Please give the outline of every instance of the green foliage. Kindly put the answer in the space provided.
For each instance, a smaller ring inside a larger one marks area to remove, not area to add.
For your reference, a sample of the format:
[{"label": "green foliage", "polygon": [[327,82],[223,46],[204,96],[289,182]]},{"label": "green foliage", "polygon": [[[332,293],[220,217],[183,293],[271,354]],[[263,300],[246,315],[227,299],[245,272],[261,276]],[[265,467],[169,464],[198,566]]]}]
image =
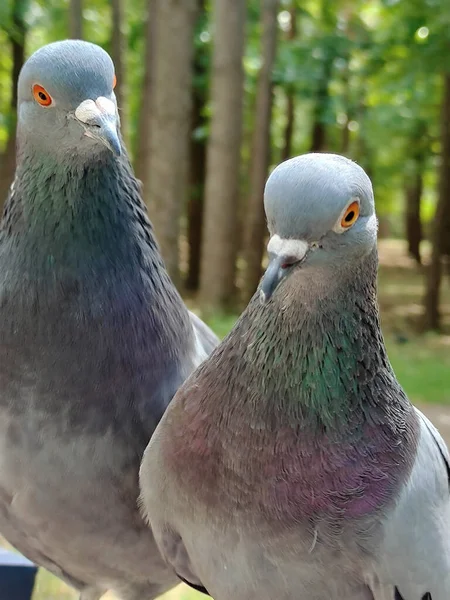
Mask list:
[{"label": "green foliage", "polygon": [[[276,65],[273,73],[274,107],[272,124],[273,162],[277,162],[282,148],[285,123],[286,92],[294,92],[296,100],[293,152],[300,153],[309,150],[313,114],[327,127],[327,150],[342,151],[359,161],[370,171],[376,188],[379,212],[386,215],[396,215],[402,211],[403,183],[411,168],[410,151],[421,146],[425,155],[425,169],[428,174],[433,171],[439,151],[439,107],[441,92],[441,70],[447,68],[450,39],[450,4],[445,0],[358,0],[354,2],[323,0],[284,0],[280,3],[279,22],[280,30]],[[30,6],[25,13],[29,31],[26,48],[28,55],[44,43],[68,37],[68,0],[8,0],[0,3],[0,46],[7,49],[13,25],[13,8]],[[127,38],[127,96],[131,147],[135,147],[142,85],[146,7],[146,0],[133,0],[125,3],[125,21],[123,25]],[[252,0],[247,8],[247,44],[245,56],[245,109],[242,188],[246,191],[258,71],[260,66],[260,2]],[[209,2],[205,5],[197,24],[195,39],[196,59],[202,64],[193,81],[194,88],[208,97],[211,32]],[[83,9],[85,37],[109,49],[111,24],[109,0],[90,0]],[[5,147],[8,133],[11,71],[12,63],[9,51],[0,54],[0,150]],[[435,178],[427,176],[425,192],[427,203],[423,216],[429,220],[433,210]],[[192,133],[198,138],[208,137],[208,123]],[[293,10],[296,18],[296,36],[290,36]],[[322,106],[317,106],[322,88],[328,91]],[[426,134],[418,135],[421,123],[426,123]],[[349,143],[346,149],[344,140],[347,126]]]},{"label": "green foliage", "polygon": [[[421,215],[428,235],[436,201],[437,168],[440,156],[440,108],[442,92],[442,72],[450,68],[448,53],[450,46],[450,2],[444,0],[280,0],[277,56],[273,74],[273,94],[271,164],[279,162],[285,143],[288,97],[292,93],[295,100],[291,154],[298,154],[310,150],[313,125],[321,124],[327,133],[323,150],[343,153],[361,163],[373,179],[379,215],[392,236],[404,235],[405,185],[419,168],[423,172],[424,185]],[[15,15],[20,14],[27,24],[26,56],[45,43],[68,37],[69,0],[2,0],[0,5],[0,160],[15,120],[10,107],[12,66],[11,42],[15,33]],[[127,40],[125,62],[126,66],[125,99],[130,153],[135,157],[144,70],[146,20],[149,3],[145,0],[130,0],[124,3],[124,21],[122,25]],[[261,0],[247,1],[246,25],[244,117],[244,134],[241,152],[241,197],[248,198],[257,83],[261,60]],[[193,138],[207,143],[212,108],[208,103],[212,46],[214,39],[210,0],[199,0],[199,15],[194,36],[195,58],[192,92],[202,99],[202,121],[192,128]],[[84,3],[84,36],[109,50],[111,43],[111,0],[90,0]],[[243,200],[241,215],[246,214]]]}]

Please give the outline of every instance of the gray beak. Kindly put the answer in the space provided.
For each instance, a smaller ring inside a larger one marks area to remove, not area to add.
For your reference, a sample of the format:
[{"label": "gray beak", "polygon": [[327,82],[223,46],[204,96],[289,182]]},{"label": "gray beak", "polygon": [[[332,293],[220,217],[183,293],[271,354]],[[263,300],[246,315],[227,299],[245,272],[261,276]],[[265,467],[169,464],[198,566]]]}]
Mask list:
[{"label": "gray beak", "polygon": [[116,119],[107,115],[102,115],[90,126],[94,128],[90,133],[90,137],[97,139],[101,142],[117,156],[121,156],[121,145],[117,130]]},{"label": "gray beak", "polygon": [[115,103],[104,97],[99,97],[95,102],[92,100],[85,100],[78,106],[75,112],[75,117],[83,126],[85,131],[85,135],[102,143],[108,148],[117,156],[121,156],[121,144],[117,128],[118,124],[117,112]]},{"label": "gray beak", "polygon": [[307,241],[300,239],[280,238],[278,234],[274,234],[269,241],[267,249],[269,254],[270,262],[260,284],[260,298],[262,303],[266,303],[272,296],[274,292],[282,280],[291,273],[293,267],[303,262],[306,258],[310,249],[310,245]]},{"label": "gray beak", "polygon": [[286,276],[290,270],[289,267],[283,267],[283,257],[279,256],[274,256],[270,261],[260,284],[260,297],[262,302],[265,303],[271,298],[275,290],[279,284]]}]

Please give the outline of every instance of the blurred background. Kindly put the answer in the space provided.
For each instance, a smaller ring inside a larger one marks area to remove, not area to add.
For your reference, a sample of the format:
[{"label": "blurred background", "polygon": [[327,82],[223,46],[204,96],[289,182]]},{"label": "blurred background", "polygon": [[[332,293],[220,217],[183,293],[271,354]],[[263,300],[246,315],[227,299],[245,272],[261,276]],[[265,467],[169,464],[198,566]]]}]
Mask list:
[{"label": "blurred background", "polygon": [[[425,409],[450,442],[450,2],[441,0],[0,0],[0,206],[6,197],[14,172],[17,76],[24,61],[37,48],[49,42],[70,37],[87,39],[104,47],[114,58],[118,83],[116,89],[124,136],[169,271],[189,305],[208,321],[220,336],[226,333],[255,290],[264,264],[267,235],[262,202],[264,183],[272,167],[288,157],[310,151],[341,153],[359,162],[373,179],[379,222],[380,271],[379,288],[383,329],[394,370],[412,400]],[[42,570],[36,586],[34,600],[73,599],[76,595]],[[183,586],[169,594],[172,600],[196,596]]]}]

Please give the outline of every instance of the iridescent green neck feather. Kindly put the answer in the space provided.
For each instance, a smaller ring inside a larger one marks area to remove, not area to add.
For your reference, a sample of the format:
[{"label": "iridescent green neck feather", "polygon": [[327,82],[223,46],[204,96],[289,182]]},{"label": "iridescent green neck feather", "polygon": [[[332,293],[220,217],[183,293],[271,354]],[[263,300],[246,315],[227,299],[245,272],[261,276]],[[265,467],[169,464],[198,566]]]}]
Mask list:
[{"label": "iridescent green neck feather", "polygon": [[272,414],[274,418],[286,423],[296,423],[310,432],[312,428],[331,429],[339,428],[367,410],[385,411],[391,402],[390,398],[378,392],[382,380],[392,386],[404,397],[389,364],[380,330],[376,294],[376,251],[346,279],[345,274],[335,273],[340,284],[330,285],[328,292],[313,299],[314,291],[303,289],[312,285],[310,281],[302,281],[302,273],[295,275],[280,288],[269,305],[262,306],[256,296],[228,340],[230,344],[238,344],[242,352],[239,370],[246,373],[245,379],[258,381],[258,395],[246,397],[246,401],[252,404],[251,411],[265,415]]},{"label": "iridescent green neck feather", "polygon": [[256,294],[233,330],[207,362],[202,365],[179,394],[177,430],[165,448],[167,458],[178,472],[184,486],[192,487],[208,506],[228,503],[228,510],[261,514],[276,521],[282,513],[284,526],[323,514],[359,517],[388,504],[409,471],[417,440],[417,420],[412,407],[395,378],[388,360],[379,328],[375,283],[376,250],[347,277],[341,272],[334,272],[334,284],[320,287],[320,283],[310,281],[301,270],[280,286],[269,303],[262,305]]}]

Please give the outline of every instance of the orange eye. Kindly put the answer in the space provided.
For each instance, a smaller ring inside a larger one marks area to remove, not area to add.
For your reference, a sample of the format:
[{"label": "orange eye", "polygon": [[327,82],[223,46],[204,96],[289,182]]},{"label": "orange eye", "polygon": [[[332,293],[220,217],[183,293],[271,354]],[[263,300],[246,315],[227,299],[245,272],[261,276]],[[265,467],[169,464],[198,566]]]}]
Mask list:
[{"label": "orange eye", "polygon": [[36,102],[42,106],[47,107],[52,104],[52,99],[49,93],[45,89],[45,88],[37,84],[33,85],[33,95]]},{"label": "orange eye", "polygon": [[341,227],[345,228],[349,228],[355,223],[359,216],[360,210],[359,202],[353,201],[347,208],[341,220]]},{"label": "orange eye", "polygon": [[117,81],[116,75],[114,73],[113,80],[113,86],[112,84],[113,89],[116,87]]}]

